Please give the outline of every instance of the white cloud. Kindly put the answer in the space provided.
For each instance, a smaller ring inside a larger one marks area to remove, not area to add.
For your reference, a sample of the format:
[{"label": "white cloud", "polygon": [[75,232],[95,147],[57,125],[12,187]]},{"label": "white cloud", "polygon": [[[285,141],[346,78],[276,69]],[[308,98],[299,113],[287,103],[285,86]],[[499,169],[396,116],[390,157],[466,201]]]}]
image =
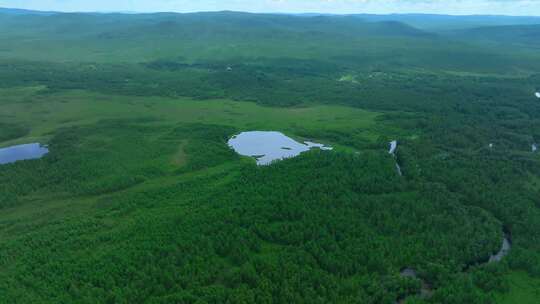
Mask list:
[{"label": "white cloud", "polygon": [[0,0],[0,6],[44,10],[77,11],[141,11],[145,12],[168,11],[186,12],[201,11],[231,10],[257,12],[291,12],[296,13],[305,12],[342,13],[429,13],[452,14],[494,14],[517,15],[540,15],[540,0],[4,0]]}]

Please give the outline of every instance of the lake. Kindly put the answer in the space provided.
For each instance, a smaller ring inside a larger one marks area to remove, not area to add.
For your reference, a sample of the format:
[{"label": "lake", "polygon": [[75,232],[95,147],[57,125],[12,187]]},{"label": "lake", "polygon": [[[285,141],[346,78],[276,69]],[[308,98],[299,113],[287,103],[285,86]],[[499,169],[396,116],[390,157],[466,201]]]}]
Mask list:
[{"label": "lake", "polygon": [[26,144],[13,146],[5,148],[0,148],[0,165],[3,164],[13,163],[14,162],[24,160],[37,159],[42,157],[49,152],[48,148],[38,143],[32,143]]},{"label": "lake", "polygon": [[297,156],[302,153],[308,151],[313,148],[318,148],[322,150],[332,150],[332,147],[328,147],[322,144],[306,141],[303,144],[298,142],[280,132],[272,131],[250,131],[248,132],[243,132],[234,136],[228,141],[228,145],[232,148],[239,154],[245,156],[255,157],[258,165],[268,165],[274,161]]}]

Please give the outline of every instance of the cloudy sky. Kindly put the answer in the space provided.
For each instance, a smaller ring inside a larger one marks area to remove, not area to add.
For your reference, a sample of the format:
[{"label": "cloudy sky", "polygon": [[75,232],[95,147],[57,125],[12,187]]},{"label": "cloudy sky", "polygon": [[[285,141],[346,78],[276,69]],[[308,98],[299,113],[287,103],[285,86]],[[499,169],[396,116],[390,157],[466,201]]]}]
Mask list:
[{"label": "cloudy sky", "polygon": [[146,12],[169,11],[183,12],[228,10],[257,12],[288,12],[292,13],[307,12],[338,13],[429,13],[452,14],[492,14],[515,15],[540,15],[540,0],[0,0],[0,7],[22,8],[29,9],[64,11],[129,11]]}]

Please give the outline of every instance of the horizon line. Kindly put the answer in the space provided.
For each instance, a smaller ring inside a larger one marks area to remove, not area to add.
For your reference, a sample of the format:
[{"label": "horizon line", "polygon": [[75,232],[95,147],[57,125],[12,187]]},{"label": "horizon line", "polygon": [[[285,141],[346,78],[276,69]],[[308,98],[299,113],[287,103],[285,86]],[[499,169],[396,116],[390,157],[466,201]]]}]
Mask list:
[{"label": "horizon line", "polygon": [[186,14],[209,13],[223,13],[227,12],[234,13],[280,15],[297,15],[340,16],[370,15],[387,16],[395,15],[400,16],[414,15],[435,16],[464,17],[506,17],[529,18],[540,18],[540,15],[517,15],[495,14],[460,14],[438,13],[413,12],[401,13],[372,13],[366,12],[344,13],[322,13],[317,11],[295,12],[281,12],[277,11],[273,12],[268,12],[225,10],[206,10],[182,12],[176,11],[71,11],[49,10],[32,9],[9,7],[4,7],[0,6],[0,10],[8,10],[56,14],[119,14],[132,15],[155,14]]}]

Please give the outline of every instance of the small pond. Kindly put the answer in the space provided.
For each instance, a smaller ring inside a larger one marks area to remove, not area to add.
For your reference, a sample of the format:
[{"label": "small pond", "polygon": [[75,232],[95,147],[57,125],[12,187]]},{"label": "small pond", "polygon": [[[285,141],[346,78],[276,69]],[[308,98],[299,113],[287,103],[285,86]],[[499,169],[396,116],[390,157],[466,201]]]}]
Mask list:
[{"label": "small pond", "polygon": [[267,165],[274,161],[297,156],[301,153],[309,150],[313,148],[318,148],[322,150],[332,150],[332,147],[328,147],[322,144],[307,141],[303,143],[300,143],[288,137],[282,133],[274,131],[252,131],[248,132],[243,132],[234,136],[228,141],[228,145],[241,155],[255,157],[258,165]]},{"label": "small pond", "polygon": [[27,144],[13,146],[5,148],[0,148],[0,165],[5,164],[11,163],[22,160],[36,159],[40,158],[49,152],[48,148],[38,143],[33,143]]}]

